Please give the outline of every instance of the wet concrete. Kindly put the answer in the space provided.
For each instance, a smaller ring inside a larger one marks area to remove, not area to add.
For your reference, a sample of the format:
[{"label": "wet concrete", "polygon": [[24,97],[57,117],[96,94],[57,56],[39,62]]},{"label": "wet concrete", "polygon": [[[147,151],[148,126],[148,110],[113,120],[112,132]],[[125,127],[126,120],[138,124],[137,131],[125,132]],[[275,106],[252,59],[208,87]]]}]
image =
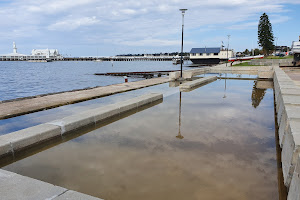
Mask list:
[{"label": "wet concrete", "polygon": [[163,103],[123,119],[92,130],[66,142],[8,165],[4,169],[41,180],[67,188],[105,199],[267,199],[279,199],[276,156],[273,89],[257,89],[257,83],[252,81],[222,80],[216,81],[187,93],[176,93],[165,98]]},{"label": "wet concrete", "polygon": [[137,89],[168,82],[168,78],[164,77],[158,78],[150,79],[139,81],[113,85],[83,90],[67,92],[56,94],[41,96],[39,96],[12,101],[5,101],[0,104],[0,119],[4,119],[26,114],[34,112],[52,108],[64,105],[75,103],[97,98],[118,93]]}]

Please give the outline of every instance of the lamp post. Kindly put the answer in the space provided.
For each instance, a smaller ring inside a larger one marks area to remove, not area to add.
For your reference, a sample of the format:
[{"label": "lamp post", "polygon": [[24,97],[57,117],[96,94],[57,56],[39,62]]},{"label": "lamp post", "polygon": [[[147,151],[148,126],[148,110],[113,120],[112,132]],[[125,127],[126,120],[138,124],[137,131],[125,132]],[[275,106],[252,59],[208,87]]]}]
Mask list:
[{"label": "lamp post", "polygon": [[227,68],[228,59],[228,55],[229,45],[229,41],[230,35],[226,35],[228,36],[228,40],[227,53],[227,59],[226,66]]},{"label": "lamp post", "polygon": [[182,36],[181,51],[181,61],[180,59],[181,65],[181,72],[180,76],[182,79],[182,70],[183,56],[183,39],[184,25],[184,15],[186,10],[187,12],[187,9],[179,9],[182,13]]}]

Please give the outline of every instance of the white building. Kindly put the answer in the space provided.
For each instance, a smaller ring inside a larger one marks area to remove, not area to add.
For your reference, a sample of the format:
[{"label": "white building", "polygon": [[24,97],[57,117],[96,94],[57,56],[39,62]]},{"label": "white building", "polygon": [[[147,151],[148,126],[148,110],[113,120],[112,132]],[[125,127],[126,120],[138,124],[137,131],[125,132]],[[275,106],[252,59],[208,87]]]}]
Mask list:
[{"label": "white building", "polygon": [[21,54],[17,53],[17,48],[15,42],[13,42],[13,53],[2,55],[0,55],[0,61],[12,61],[39,60],[63,60],[63,58],[59,53],[57,49],[33,49],[30,55]]},{"label": "white building", "polygon": [[31,53],[31,56],[42,56],[47,58],[45,59],[49,59],[54,60],[62,58],[62,57],[59,53],[57,49],[33,49]]},{"label": "white building", "polygon": [[220,48],[216,47],[217,48],[208,48],[204,47],[206,48],[192,48],[190,52],[190,60],[195,64],[217,64],[221,61],[225,61],[229,58],[233,57],[234,53],[233,54],[233,50],[224,50]]},{"label": "white building", "polygon": [[15,42],[13,42],[13,53],[8,54],[0,55],[0,59],[1,61],[4,60],[10,61],[11,60],[26,60],[27,55],[23,54],[17,53],[17,48]]}]

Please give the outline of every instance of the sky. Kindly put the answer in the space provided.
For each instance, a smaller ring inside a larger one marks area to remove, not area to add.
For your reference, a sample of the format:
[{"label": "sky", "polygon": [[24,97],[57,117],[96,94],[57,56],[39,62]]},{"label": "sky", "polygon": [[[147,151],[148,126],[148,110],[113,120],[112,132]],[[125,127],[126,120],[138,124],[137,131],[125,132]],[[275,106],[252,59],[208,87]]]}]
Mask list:
[{"label": "sky", "polygon": [[230,35],[229,47],[237,51],[243,51],[247,48],[257,48],[257,29],[259,18],[264,12],[268,15],[273,28],[274,37],[277,37],[274,44],[291,46],[292,42],[299,40],[300,30],[299,20],[300,16],[300,0],[216,0],[212,1],[202,0],[141,0],[137,1],[131,0],[50,0],[0,0],[0,54],[12,53],[12,42],[16,42],[18,49],[18,53],[30,54],[32,49],[58,49],[63,56],[110,56],[129,53],[134,54],[169,52],[176,52],[181,51],[181,39],[182,17],[180,8],[188,9],[184,17],[184,51],[189,51],[193,48],[202,47],[220,47],[223,40],[224,46],[228,45],[228,35]]}]

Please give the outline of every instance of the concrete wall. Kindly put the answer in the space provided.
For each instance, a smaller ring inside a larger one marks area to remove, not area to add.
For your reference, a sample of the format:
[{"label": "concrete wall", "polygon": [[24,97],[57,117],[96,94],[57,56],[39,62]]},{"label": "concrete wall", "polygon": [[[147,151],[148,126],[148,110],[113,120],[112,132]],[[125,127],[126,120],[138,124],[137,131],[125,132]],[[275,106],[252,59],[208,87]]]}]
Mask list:
[{"label": "concrete wall", "polygon": [[[272,79],[274,71],[272,66],[261,66],[241,67],[226,67],[226,65],[225,64],[221,64],[213,67],[195,68],[197,69],[187,70],[183,71],[183,76],[182,74],[183,79],[190,79],[195,76],[207,73],[224,73],[241,74],[258,75],[258,78],[267,79]],[[180,72],[171,72],[169,75],[169,80],[172,81],[176,80],[180,78]]]},{"label": "concrete wall", "polygon": [[164,95],[157,93],[151,93],[149,94],[143,95],[129,100],[114,104],[90,110],[63,118],[64,119],[57,120],[25,129],[7,134],[0,137],[0,156],[11,154],[39,144],[55,137],[60,137],[65,133],[73,131],[82,127],[97,123],[99,122],[126,112],[162,99]]},{"label": "concrete wall", "polygon": [[193,81],[189,81],[184,83],[179,86],[180,87],[180,91],[183,91],[188,90],[199,85],[200,85],[211,82],[217,80],[217,76],[208,76],[210,77],[206,77],[198,79]]},{"label": "concrete wall", "polygon": [[276,106],[277,116],[277,121],[279,125],[279,143],[282,149],[282,153],[281,155],[284,183],[288,190],[288,200],[300,200],[300,180],[299,176],[300,172],[300,109],[300,87],[296,86],[289,76],[282,70],[278,67],[274,67],[274,86]]},{"label": "concrete wall", "polygon": [[249,64],[253,65],[270,66],[277,66],[290,65],[292,63],[293,59],[254,59],[250,61]]}]

